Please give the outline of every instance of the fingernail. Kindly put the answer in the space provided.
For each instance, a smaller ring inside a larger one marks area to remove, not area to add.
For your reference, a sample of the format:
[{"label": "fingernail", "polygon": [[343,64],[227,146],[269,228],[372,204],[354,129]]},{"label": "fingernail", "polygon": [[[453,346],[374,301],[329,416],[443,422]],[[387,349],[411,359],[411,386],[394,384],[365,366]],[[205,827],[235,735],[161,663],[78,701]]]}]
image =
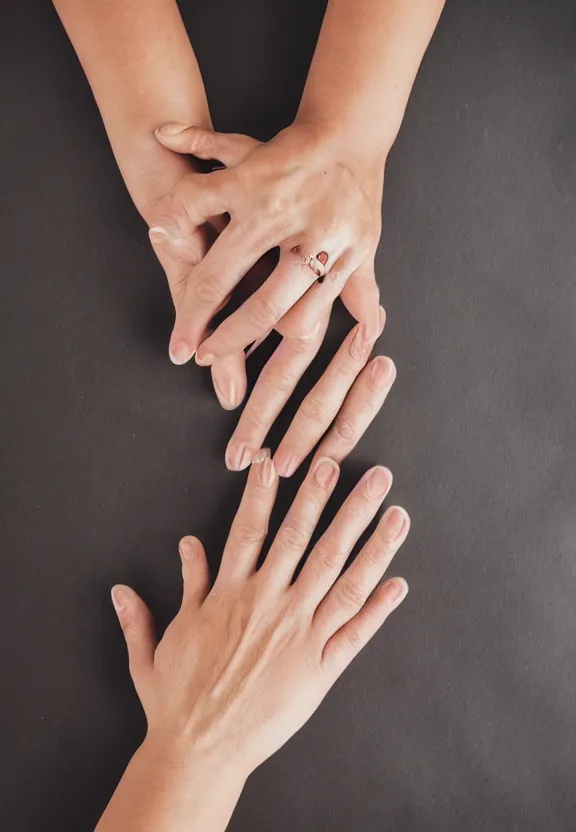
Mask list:
[{"label": "fingernail", "polygon": [[169,355],[172,362],[176,365],[180,366],[190,360],[195,354],[195,352],[185,340],[178,340],[170,344],[169,351]]},{"label": "fingernail", "polygon": [[398,604],[408,592],[408,584],[402,579],[393,579],[386,584],[385,594],[387,605],[394,606]]},{"label": "fingernail", "polygon": [[377,333],[377,337],[380,337],[384,329],[386,318],[386,314],[384,308],[380,305],[378,309]]},{"label": "fingernail", "polygon": [[187,129],[187,126],[176,123],[168,123],[157,128],[154,132],[158,134],[169,136],[176,135],[182,132]]},{"label": "fingernail", "polygon": [[238,387],[233,379],[218,380],[214,379],[214,386],[221,405],[226,409],[234,409],[239,405],[238,396]]},{"label": "fingernail", "polygon": [[278,475],[282,477],[289,477],[293,474],[297,467],[298,463],[298,459],[296,455],[290,454],[282,460],[280,464],[276,468]]},{"label": "fingernail", "polygon": [[357,331],[350,347],[350,355],[356,360],[361,361],[365,361],[373,343],[373,339],[368,338],[366,326],[363,324],[359,324]]},{"label": "fingernail", "polygon": [[180,541],[179,548],[179,552],[183,560],[187,560],[194,555],[196,551],[196,546],[194,538],[184,538]]},{"label": "fingernail", "polygon": [[166,241],[170,236],[168,232],[164,228],[160,227],[151,227],[148,232],[150,241],[153,243],[161,243]]},{"label": "fingernail", "polygon": [[367,330],[367,339],[370,341],[376,341],[381,335],[384,329],[386,317],[384,307],[380,306],[377,309],[373,319]]},{"label": "fingernail", "polygon": [[406,516],[401,509],[394,507],[388,511],[385,521],[385,532],[387,537],[392,541],[399,537],[402,533],[406,524],[407,520]]},{"label": "fingernail", "polygon": [[318,461],[314,470],[314,478],[317,484],[322,488],[326,489],[330,487],[338,474],[339,468],[335,461],[326,457],[321,457]]},{"label": "fingernail", "polygon": [[395,366],[391,359],[384,357],[377,357],[372,363],[370,374],[370,384],[373,389],[378,390],[386,386],[389,382],[392,376]]},{"label": "fingernail", "polygon": [[117,614],[120,615],[124,611],[128,604],[129,600],[128,594],[122,587],[118,586],[114,586],[111,591],[111,596],[113,604]]},{"label": "fingernail", "polygon": [[251,463],[253,454],[252,450],[244,443],[241,443],[232,447],[228,456],[228,466],[230,470],[238,471],[242,471]]},{"label": "fingernail", "polygon": [[214,360],[215,356],[210,353],[205,353],[200,358],[196,352],[196,364],[200,366],[208,366],[212,364]]},{"label": "fingernail", "polygon": [[274,463],[272,459],[268,457],[262,461],[258,468],[258,479],[262,485],[269,488],[274,484],[276,475]]},{"label": "fingernail", "polygon": [[377,467],[370,470],[366,476],[365,490],[368,497],[373,500],[381,500],[387,494],[390,489],[392,481],[392,474],[387,468],[381,467]]}]

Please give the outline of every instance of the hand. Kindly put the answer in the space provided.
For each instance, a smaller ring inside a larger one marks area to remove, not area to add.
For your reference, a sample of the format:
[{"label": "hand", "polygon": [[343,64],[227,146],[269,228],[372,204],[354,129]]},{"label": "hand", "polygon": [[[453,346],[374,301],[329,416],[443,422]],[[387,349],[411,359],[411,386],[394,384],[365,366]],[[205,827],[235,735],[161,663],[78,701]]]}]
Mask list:
[{"label": "hand", "polygon": [[390,471],[377,466],[366,473],[343,504],[331,525],[313,548],[296,580],[294,575],[339,476],[338,464],[328,458],[318,459],[309,472],[260,569],[257,565],[276,495],[278,479],[272,460],[265,453],[251,466],[246,489],[228,539],[215,585],[210,590],[208,565],[201,542],[190,536],[180,542],[184,588],[181,608],[158,645],[151,615],[143,601],[128,587],[116,586],[112,597],[126,639],[131,675],[148,720],[146,746],[180,772],[202,771],[240,782],[276,751],[308,720],[339,676],[407,594],[406,581],[396,578],[379,585],[392,559],[408,533],[409,519],[404,509],[390,507],[352,564],[341,573],[355,544],[377,512],[392,486]]},{"label": "hand", "polygon": [[[179,364],[195,355],[199,365],[211,365],[216,358],[231,355],[269,332],[303,295],[329,303],[335,286],[352,315],[365,325],[369,337],[374,338],[378,329],[378,290],[374,275],[374,258],[380,234],[384,159],[365,160],[346,153],[334,136],[323,135],[310,124],[296,123],[264,145],[244,136],[219,134],[193,127],[166,125],[155,133],[164,147],[204,159],[216,158],[229,168],[201,177],[177,194],[181,206],[199,222],[214,213],[229,213],[232,219],[186,284],[177,312],[170,353]],[[203,342],[203,334],[218,308],[243,276],[266,251],[280,245],[280,263],[262,287]],[[318,279],[329,273],[328,290]],[[238,144],[244,143],[243,159],[239,161]]]}]

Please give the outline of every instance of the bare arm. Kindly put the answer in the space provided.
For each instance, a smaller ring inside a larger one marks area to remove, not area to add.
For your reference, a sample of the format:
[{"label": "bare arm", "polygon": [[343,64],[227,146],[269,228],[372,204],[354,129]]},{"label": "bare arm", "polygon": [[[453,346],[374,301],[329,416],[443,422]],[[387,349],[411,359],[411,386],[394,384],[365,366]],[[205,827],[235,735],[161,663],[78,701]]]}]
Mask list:
[{"label": "bare arm", "polygon": [[446,0],[330,0],[298,114],[298,120],[318,123],[329,133],[336,132],[342,141],[372,156],[385,156],[396,138],[416,75]]},{"label": "bare arm", "polygon": [[[171,163],[166,162],[169,155],[162,151],[154,137],[154,129],[166,121],[181,121],[210,129],[211,123],[202,77],[175,0],[54,0],[54,4],[79,58],[92,89],[103,119],[120,169],[137,207],[145,212],[148,199],[147,179]],[[187,169],[182,159],[173,174]]]}]

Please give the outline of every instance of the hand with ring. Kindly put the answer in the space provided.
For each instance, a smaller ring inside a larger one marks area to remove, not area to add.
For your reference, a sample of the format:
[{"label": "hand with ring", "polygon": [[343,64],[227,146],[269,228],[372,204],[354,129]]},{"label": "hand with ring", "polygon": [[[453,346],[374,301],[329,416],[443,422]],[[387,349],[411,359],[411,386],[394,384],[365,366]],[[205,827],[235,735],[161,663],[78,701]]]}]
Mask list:
[{"label": "hand with ring", "polygon": [[[296,122],[265,144],[245,136],[220,134],[198,128],[169,124],[156,131],[157,139],[170,150],[204,159],[216,159],[227,167],[209,174],[193,177],[184,189],[176,190],[172,196],[199,224],[215,214],[228,214],[231,220],[203,259],[189,275],[176,308],[176,319],[170,346],[171,360],[181,365],[195,354],[198,365],[207,365],[238,352],[270,331],[300,299],[305,298],[319,311],[315,325],[338,293],[353,317],[365,326],[368,337],[375,339],[379,329],[379,294],[374,275],[374,259],[381,229],[381,205],[385,159],[368,160],[343,152],[336,137],[308,124]],[[265,283],[235,312],[226,318],[208,338],[204,338],[210,320],[249,269],[268,251],[278,246],[280,250],[279,263]],[[157,254],[185,247],[186,240],[182,230],[159,226],[150,231]]]}]

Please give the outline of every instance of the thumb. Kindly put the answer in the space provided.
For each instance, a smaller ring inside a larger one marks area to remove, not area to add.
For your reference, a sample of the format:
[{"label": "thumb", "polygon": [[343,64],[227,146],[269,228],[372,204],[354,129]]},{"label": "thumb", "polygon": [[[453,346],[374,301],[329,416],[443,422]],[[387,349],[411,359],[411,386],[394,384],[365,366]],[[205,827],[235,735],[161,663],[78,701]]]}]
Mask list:
[{"label": "thumb", "polygon": [[154,667],[154,654],[157,644],[153,619],[149,609],[142,599],[129,587],[122,585],[115,585],[111,591],[112,601],[124,635],[128,652],[130,673],[139,698],[143,701],[146,688]]},{"label": "thumb", "polygon": [[233,167],[241,163],[261,142],[244,134],[219,133],[193,126],[188,126],[171,123],[162,126],[154,132],[156,137],[161,144],[174,152],[190,154],[200,159],[216,159],[227,167]]}]

